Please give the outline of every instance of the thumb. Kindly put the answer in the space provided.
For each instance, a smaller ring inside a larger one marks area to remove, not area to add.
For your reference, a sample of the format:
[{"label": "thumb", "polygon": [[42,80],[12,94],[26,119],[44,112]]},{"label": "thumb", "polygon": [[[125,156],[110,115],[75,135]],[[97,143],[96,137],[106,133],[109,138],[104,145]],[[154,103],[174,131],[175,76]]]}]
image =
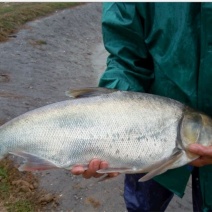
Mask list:
[{"label": "thumb", "polygon": [[191,144],[190,146],[189,144],[188,150],[193,153],[201,156],[212,156],[212,146],[206,147],[199,144]]}]

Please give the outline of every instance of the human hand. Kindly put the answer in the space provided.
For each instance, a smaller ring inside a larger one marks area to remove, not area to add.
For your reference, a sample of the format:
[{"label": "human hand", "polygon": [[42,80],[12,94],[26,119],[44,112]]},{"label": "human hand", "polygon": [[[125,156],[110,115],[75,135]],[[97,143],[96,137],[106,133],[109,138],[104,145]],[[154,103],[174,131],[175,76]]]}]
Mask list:
[{"label": "human hand", "polygon": [[200,155],[200,157],[192,162],[190,164],[194,166],[201,167],[201,166],[210,165],[212,164],[212,146],[203,146],[199,144],[191,144],[190,146],[189,144],[188,150],[192,153],[199,155]]},{"label": "human hand", "polygon": [[[88,179],[92,177],[98,178],[99,177],[100,177],[105,174],[98,174],[96,171],[100,169],[103,169],[108,167],[108,163],[106,161],[102,161],[98,159],[94,159],[92,160],[91,160],[88,166],[88,168],[86,171],[83,167],[83,166],[78,165],[73,167],[71,170],[71,173],[75,175],[81,175],[85,178]],[[108,174],[108,178],[115,177],[119,174],[117,173],[112,173]]]}]

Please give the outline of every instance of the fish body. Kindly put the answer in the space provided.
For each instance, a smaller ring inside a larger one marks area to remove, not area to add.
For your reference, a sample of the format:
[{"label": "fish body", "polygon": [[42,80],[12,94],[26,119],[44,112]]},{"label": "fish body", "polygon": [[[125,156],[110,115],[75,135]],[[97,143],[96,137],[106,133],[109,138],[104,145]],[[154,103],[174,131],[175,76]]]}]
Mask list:
[{"label": "fish body", "polygon": [[[142,178],[142,182],[170,169],[182,166],[190,162],[198,157],[187,152],[186,147],[192,143],[199,143],[207,146],[211,145],[212,139],[212,120],[204,114],[199,113],[179,102],[168,98],[143,93],[102,89],[95,89],[78,91],[80,97],[48,105],[28,112],[18,117],[13,119],[0,127],[0,156],[2,157],[9,153],[17,155],[26,159],[26,163],[20,167],[20,170],[40,170],[58,167],[59,168],[71,169],[75,165],[80,164],[86,167],[91,159],[98,158],[107,161],[110,167],[97,171],[100,173],[121,172],[119,173],[149,173]],[[71,95],[77,96],[75,91],[71,91]]]}]

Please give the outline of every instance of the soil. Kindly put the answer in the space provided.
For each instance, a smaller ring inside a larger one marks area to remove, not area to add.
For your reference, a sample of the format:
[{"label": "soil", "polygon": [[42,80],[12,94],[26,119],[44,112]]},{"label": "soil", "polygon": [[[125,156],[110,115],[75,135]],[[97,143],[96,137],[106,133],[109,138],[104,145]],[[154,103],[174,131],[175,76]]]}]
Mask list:
[{"label": "soil", "polygon": [[[0,44],[0,98],[1,102],[0,119],[0,125],[17,116],[35,108],[67,99],[64,92],[70,88],[93,86],[97,86],[99,77],[105,68],[106,58],[107,54],[102,44],[101,25],[101,3],[89,3],[74,8],[57,12],[48,17],[36,20],[25,25],[23,29],[11,37],[10,41]],[[85,211],[89,212],[102,211],[108,212],[119,211],[126,212],[123,196],[123,186],[124,176],[122,175],[109,181],[99,182],[95,179],[86,180],[81,177],[71,175],[70,172],[62,169],[32,173],[19,173],[16,168],[17,164],[10,163],[10,160],[3,161],[5,166],[10,167],[10,175],[9,182],[14,187],[13,192],[16,197],[24,194],[34,201],[36,207],[36,211]],[[176,197],[174,199],[166,211],[191,211],[190,183],[187,189],[188,194],[182,200]],[[1,211],[2,200],[0,205],[0,209]]]}]

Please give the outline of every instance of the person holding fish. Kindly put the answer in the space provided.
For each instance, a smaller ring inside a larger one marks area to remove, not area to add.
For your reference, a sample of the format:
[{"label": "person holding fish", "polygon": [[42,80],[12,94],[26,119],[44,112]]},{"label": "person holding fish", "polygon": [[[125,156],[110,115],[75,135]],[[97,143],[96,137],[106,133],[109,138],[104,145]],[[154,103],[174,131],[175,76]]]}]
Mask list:
[{"label": "person holding fish", "polygon": [[[104,43],[106,49],[110,54],[107,61],[107,68],[100,80],[99,86],[104,87],[132,91],[150,93],[175,99],[189,106],[210,116],[212,115],[212,85],[211,87],[212,76],[212,4],[207,2],[201,3],[194,3],[190,2],[184,3],[104,3],[103,8],[102,26]],[[189,152],[201,156],[188,165],[170,170],[145,182],[137,182],[144,174],[127,174],[125,180],[125,190],[124,197],[128,211],[164,211],[175,194],[182,197],[190,175],[192,175],[193,201],[193,207],[194,211],[212,211],[212,146],[206,147],[200,144],[193,144],[189,146]],[[107,161],[102,161],[98,159],[92,159],[87,170],[80,166],[77,166],[72,169],[72,173],[78,175],[82,174],[84,178],[99,177],[102,175],[95,171],[108,167]],[[108,177],[113,177],[118,175],[118,173],[110,173]]]}]

